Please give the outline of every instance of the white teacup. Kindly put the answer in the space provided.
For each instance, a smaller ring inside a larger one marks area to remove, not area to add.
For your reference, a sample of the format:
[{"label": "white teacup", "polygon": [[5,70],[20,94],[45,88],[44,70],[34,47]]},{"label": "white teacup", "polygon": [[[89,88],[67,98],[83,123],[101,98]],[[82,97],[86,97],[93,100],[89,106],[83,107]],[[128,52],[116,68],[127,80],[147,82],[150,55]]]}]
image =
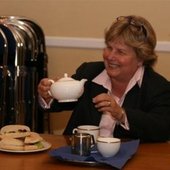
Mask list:
[{"label": "white teacup", "polygon": [[78,127],[73,129],[73,134],[78,133],[87,133],[93,135],[94,137],[95,142],[96,142],[99,135],[99,128],[100,130],[99,126],[91,125],[82,125],[78,126]]},{"label": "white teacup", "polygon": [[117,154],[120,148],[121,140],[119,138],[109,137],[98,137],[97,142],[97,148],[100,154],[104,157],[111,157]]}]

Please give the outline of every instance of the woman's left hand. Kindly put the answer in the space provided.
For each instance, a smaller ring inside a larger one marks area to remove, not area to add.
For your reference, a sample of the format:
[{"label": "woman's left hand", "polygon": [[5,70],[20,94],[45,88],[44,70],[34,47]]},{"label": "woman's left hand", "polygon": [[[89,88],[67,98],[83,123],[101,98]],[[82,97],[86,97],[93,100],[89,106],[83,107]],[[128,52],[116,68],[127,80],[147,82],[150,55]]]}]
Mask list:
[{"label": "woman's left hand", "polygon": [[97,108],[99,112],[106,113],[110,113],[112,116],[114,118],[121,122],[124,121],[124,111],[116,102],[113,97],[110,96],[110,95],[106,93],[101,93],[103,94],[100,94],[93,98],[93,103],[94,103],[96,108]]}]

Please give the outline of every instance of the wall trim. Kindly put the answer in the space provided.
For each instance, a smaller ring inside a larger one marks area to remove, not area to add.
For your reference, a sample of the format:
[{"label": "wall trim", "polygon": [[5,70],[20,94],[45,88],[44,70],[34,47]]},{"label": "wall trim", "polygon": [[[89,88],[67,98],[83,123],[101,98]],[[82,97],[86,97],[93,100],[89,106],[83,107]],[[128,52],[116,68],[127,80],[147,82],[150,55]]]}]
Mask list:
[{"label": "wall trim", "polygon": [[[96,49],[101,49],[103,48],[105,44],[104,43],[104,39],[96,38],[85,38],[67,37],[60,37],[50,36],[46,36],[45,38],[46,42],[46,46],[49,47],[54,47],[75,48],[79,48]],[[159,41],[157,42],[156,51],[161,52],[170,52],[170,41]]]}]

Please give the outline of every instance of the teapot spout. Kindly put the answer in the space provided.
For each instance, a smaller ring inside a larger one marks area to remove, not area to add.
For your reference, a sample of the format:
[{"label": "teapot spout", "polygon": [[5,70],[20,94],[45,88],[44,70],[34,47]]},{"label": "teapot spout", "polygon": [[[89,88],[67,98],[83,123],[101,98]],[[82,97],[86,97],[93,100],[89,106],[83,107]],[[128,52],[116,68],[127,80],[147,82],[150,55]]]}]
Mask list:
[{"label": "teapot spout", "polygon": [[80,82],[83,87],[84,83],[88,80],[86,79],[82,79]]}]

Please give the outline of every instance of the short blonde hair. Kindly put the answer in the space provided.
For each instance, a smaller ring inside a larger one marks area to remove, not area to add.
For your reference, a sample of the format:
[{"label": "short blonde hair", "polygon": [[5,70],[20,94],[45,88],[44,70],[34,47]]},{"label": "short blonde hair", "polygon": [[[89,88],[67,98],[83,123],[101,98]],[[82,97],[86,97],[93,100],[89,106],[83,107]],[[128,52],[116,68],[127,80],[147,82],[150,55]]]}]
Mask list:
[{"label": "short blonde hair", "polygon": [[126,44],[134,49],[138,58],[143,61],[143,64],[146,65],[153,66],[157,60],[157,56],[155,52],[156,42],[156,35],[154,30],[150,23],[144,18],[139,16],[131,15],[127,16],[122,16],[118,17],[116,21],[115,21],[105,33],[105,42],[107,46],[110,42],[116,41],[114,40],[118,39],[122,39],[124,42]]}]

